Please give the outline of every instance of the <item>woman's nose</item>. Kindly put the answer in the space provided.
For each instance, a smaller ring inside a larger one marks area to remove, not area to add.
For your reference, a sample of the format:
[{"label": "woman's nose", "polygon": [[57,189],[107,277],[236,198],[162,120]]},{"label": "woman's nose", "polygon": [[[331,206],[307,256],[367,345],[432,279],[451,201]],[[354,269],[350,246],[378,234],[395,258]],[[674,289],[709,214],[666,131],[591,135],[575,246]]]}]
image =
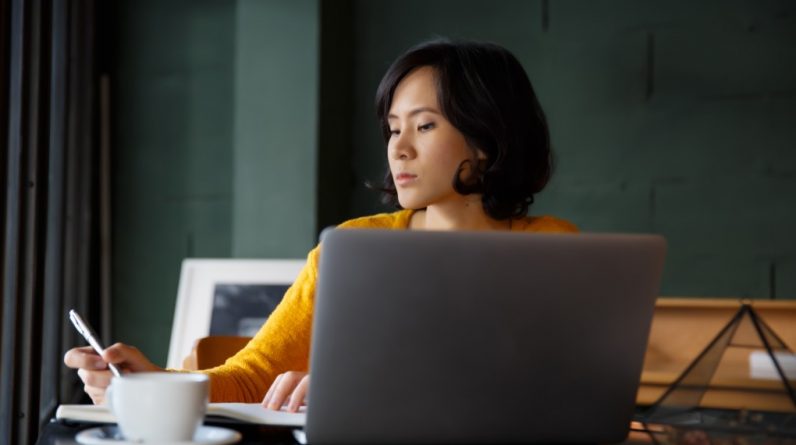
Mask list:
[{"label": "woman's nose", "polygon": [[414,158],[415,154],[415,149],[410,137],[407,136],[402,133],[397,134],[392,141],[391,154],[394,159],[399,159],[404,160]]}]

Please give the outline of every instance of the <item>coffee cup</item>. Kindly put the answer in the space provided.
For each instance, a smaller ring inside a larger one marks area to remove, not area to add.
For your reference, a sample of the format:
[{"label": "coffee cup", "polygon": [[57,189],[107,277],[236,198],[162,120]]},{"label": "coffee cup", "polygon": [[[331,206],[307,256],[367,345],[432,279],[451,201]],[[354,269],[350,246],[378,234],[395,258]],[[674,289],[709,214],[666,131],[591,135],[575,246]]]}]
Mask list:
[{"label": "coffee cup", "polygon": [[208,402],[209,385],[208,376],[201,374],[166,372],[135,373],[113,378],[107,393],[108,405],[116,418],[122,434],[127,441],[150,443],[190,442],[203,421]]}]

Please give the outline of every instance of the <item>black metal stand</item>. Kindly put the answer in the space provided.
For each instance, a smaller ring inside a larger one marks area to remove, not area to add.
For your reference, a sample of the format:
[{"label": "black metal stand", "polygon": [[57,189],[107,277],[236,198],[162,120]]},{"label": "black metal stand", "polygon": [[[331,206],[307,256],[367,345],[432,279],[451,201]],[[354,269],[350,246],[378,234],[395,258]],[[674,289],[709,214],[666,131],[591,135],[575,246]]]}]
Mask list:
[{"label": "black metal stand", "polygon": [[[661,424],[685,427],[691,426],[714,427],[721,430],[746,431],[762,431],[780,433],[787,435],[796,434],[796,391],[786,375],[776,356],[775,351],[791,352],[787,346],[748,303],[742,303],[739,309],[711,342],[668,388],[658,400],[639,419],[645,424]],[[731,347],[758,349],[763,348],[773,362],[783,389],[783,396],[788,397],[793,407],[792,413],[751,413],[746,410],[737,411],[700,409],[701,402],[726,351]],[[745,329],[747,333],[746,337],[753,337],[751,342],[738,341],[739,328]]]}]

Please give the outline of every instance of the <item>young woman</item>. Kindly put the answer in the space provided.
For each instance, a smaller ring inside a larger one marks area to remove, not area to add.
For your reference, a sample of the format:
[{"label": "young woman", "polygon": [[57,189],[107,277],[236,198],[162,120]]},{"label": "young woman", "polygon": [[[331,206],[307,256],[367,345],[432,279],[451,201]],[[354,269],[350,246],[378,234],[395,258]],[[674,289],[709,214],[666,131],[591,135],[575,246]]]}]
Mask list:
[{"label": "young woman", "polygon": [[[344,228],[375,228],[405,230],[502,230],[536,232],[573,232],[577,229],[568,222],[548,216],[526,217],[535,195],[545,187],[551,175],[551,156],[547,123],[528,77],[515,57],[505,49],[493,44],[436,40],[412,48],[393,63],[379,85],[376,100],[377,115],[387,147],[388,170],[381,188],[388,200],[404,210],[350,220],[338,226]],[[248,345],[223,365],[203,372],[211,378],[211,401],[262,402],[268,409],[280,409],[286,402],[289,410],[297,410],[307,396],[310,378],[307,373],[315,287],[318,270],[319,246],[309,253],[306,265],[268,320]],[[111,377],[106,364],[112,363],[129,372],[162,371],[133,347],[119,343],[109,347],[101,357],[89,347],[71,349],[65,356],[66,365],[76,369],[94,403],[102,402]]]}]

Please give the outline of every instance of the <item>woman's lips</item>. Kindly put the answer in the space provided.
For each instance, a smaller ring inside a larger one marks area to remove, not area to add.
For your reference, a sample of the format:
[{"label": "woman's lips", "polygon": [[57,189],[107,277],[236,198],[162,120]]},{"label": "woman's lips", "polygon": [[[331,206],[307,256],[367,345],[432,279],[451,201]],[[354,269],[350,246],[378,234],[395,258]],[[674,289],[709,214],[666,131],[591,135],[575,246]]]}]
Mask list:
[{"label": "woman's lips", "polygon": [[412,183],[417,179],[417,175],[412,174],[408,173],[400,173],[395,176],[394,180],[397,185],[404,186]]}]

